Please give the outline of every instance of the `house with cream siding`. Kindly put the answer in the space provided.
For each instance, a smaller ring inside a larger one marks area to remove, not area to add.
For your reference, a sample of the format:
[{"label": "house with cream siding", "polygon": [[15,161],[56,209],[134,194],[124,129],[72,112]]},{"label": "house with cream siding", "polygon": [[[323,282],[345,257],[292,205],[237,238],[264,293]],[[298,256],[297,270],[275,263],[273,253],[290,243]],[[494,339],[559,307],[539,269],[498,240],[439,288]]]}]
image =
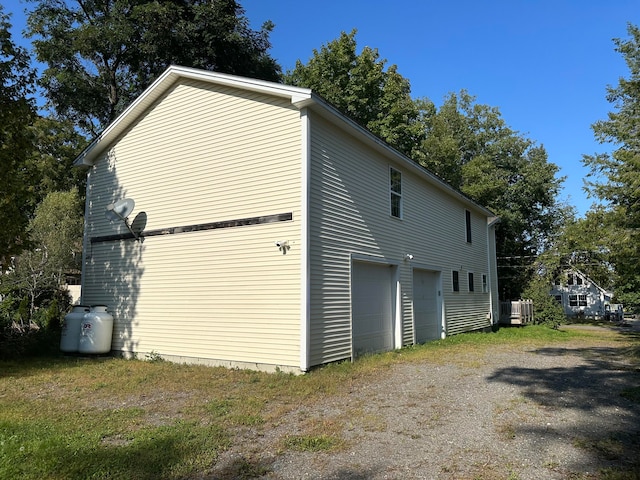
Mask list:
[{"label": "house with cream siding", "polygon": [[[76,165],[87,167],[82,303],[106,305],[114,318],[112,352],[127,356],[154,353],[172,361],[300,372],[320,364],[354,358],[364,353],[390,350],[467,331],[487,328],[497,321],[498,311],[494,213],[473,202],[339,112],[309,89],[181,67],[172,66],[134,102],[76,159]],[[105,215],[106,207],[126,198],[136,201],[128,224],[110,221]]]}]

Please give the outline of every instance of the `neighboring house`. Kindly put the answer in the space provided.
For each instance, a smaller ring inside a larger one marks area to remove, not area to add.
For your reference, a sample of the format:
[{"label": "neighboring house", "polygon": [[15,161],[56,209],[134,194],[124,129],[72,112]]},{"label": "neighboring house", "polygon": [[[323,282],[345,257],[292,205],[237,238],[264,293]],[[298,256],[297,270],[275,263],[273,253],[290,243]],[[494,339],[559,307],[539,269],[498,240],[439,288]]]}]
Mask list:
[{"label": "neighboring house", "polygon": [[65,286],[69,294],[70,298],[70,302],[72,305],[76,305],[80,304],[81,296],[81,286],[79,285],[71,285],[67,284],[63,286]]},{"label": "neighboring house", "polygon": [[[364,352],[383,351],[490,326],[498,317],[494,214],[461,194],[342,114],[308,89],[181,67],[170,67],[79,156],[75,164],[88,166],[82,303],[105,304],[114,317],[113,350],[128,355],[154,352],[169,360],[274,370],[307,371],[311,366],[352,358]],[[125,197],[135,200],[136,231],[145,228],[137,241],[122,222],[110,223],[105,216],[106,206]]]},{"label": "neighboring house", "polygon": [[589,318],[604,318],[606,311],[606,306],[610,304],[613,294],[604,290],[586,275],[578,270],[574,269],[569,269],[556,279],[552,288],[551,294],[562,306],[567,316],[572,317],[578,316]]}]

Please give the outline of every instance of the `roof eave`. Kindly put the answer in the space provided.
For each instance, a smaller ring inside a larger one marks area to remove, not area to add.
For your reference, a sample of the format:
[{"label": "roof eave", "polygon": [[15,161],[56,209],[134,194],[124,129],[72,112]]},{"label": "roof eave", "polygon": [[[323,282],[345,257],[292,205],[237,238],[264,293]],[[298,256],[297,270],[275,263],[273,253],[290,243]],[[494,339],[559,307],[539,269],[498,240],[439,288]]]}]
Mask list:
[{"label": "roof eave", "polygon": [[389,156],[433,185],[447,192],[468,205],[474,207],[488,217],[496,217],[493,212],[475,202],[437,176],[394,148],[354,121],[340,112],[339,110],[309,89],[244,77],[240,77],[216,72],[172,65],[115,119],[74,161],[74,166],[92,166],[106,148],[120,136],[152,105],[180,79],[188,79],[209,82],[215,81],[216,84],[287,98],[296,108],[317,107],[320,113],[335,123],[347,127],[354,135],[384,154]]},{"label": "roof eave", "polygon": [[[338,109],[316,94],[312,93],[309,99],[304,102],[304,106],[313,105],[320,107],[320,110],[326,112],[326,116],[335,122],[346,126],[358,137],[362,139],[370,145],[387,156],[391,156],[406,168],[412,171],[426,180],[431,184],[443,190],[456,197],[469,206],[472,206],[483,214],[492,219],[492,224],[498,223],[499,219],[491,210],[477,203],[419,164],[407,156],[397,150],[382,140],[353,120],[341,113]],[[300,104],[295,105],[301,108]]]}]

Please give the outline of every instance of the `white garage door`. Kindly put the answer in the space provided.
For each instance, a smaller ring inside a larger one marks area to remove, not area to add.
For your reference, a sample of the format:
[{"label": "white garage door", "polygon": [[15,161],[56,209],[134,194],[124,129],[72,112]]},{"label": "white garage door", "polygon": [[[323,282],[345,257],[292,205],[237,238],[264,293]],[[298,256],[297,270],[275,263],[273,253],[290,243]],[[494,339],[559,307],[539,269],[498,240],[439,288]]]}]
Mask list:
[{"label": "white garage door", "polygon": [[352,337],[354,354],[357,355],[369,352],[377,352],[391,350],[393,346],[392,297],[392,277],[393,269],[389,265],[360,262],[354,262],[352,269]]},{"label": "white garage door", "polygon": [[438,287],[439,273],[434,271],[418,270],[414,270],[413,277],[413,291],[414,297],[413,302],[415,331],[416,335],[416,342],[420,343],[441,338],[441,321],[439,317],[438,292]]}]

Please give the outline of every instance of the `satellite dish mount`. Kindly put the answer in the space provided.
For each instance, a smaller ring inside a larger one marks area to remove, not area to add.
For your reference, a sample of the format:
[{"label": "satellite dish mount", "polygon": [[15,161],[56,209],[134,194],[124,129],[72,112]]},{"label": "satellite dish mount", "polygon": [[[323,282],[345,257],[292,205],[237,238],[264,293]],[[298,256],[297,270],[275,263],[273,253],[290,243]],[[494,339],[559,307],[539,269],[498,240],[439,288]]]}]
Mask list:
[{"label": "satellite dish mount", "polygon": [[137,241],[140,237],[140,232],[136,233],[129,222],[128,218],[135,206],[134,200],[129,198],[124,198],[106,206],[105,217],[112,223],[119,220],[123,222],[129,231]]}]

